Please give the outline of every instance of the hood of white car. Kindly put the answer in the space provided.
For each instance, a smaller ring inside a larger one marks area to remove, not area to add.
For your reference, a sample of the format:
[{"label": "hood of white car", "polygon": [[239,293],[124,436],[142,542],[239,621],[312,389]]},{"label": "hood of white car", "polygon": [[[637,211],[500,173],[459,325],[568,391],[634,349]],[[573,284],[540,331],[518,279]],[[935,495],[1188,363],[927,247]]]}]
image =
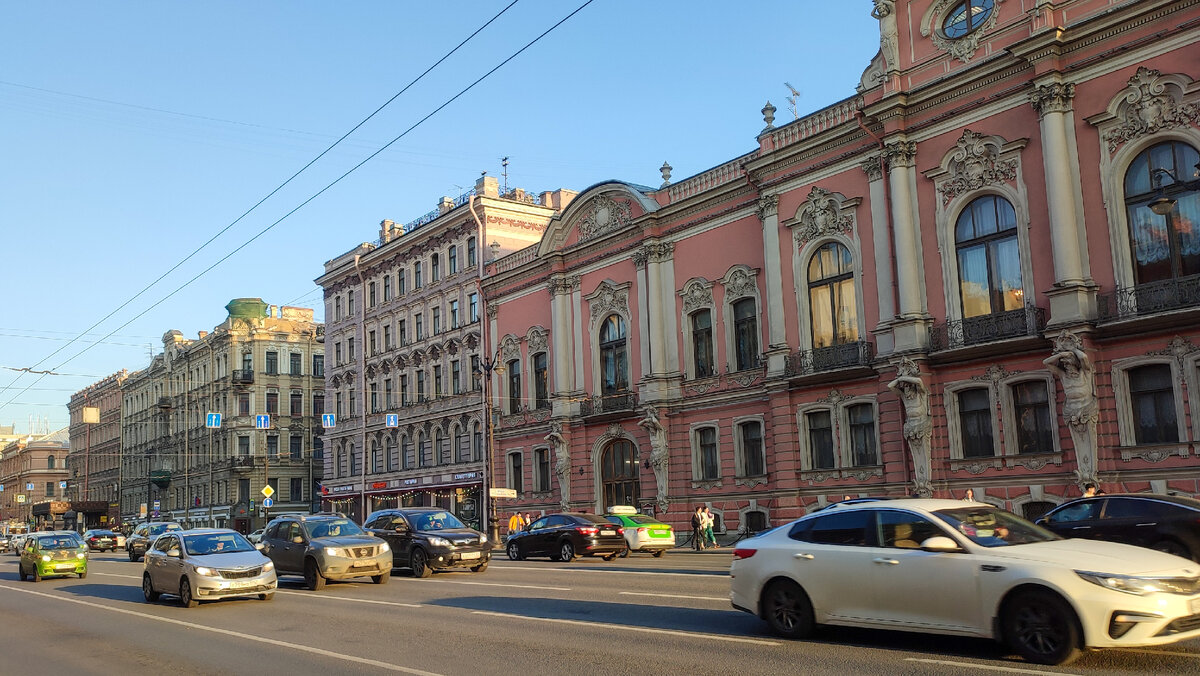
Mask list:
[{"label": "hood of white car", "polygon": [[1183,558],[1149,549],[1125,544],[1081,539],[1069,539],[988,549],[988,553],[997,557],[1049,563],[1080,570],[1128,575],[1183,577],[1194,577],[1200,574],[1200,564]]},{"label": "hood of white car", "polygon": [[270,560],[257,550],[241,552],[218,553],[199,556],[189,556],[187,560],[194,565],[229,570],[237,570],[258,567],[266,564]]}]

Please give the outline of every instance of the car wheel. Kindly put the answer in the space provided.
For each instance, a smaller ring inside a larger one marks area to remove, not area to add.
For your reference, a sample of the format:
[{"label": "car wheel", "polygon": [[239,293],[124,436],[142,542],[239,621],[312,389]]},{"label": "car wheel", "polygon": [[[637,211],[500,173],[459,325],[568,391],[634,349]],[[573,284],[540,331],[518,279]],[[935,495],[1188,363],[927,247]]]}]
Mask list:
[{"label": "car wheel", "polygon": [[309,590],[318,591],[324,588],[326,580],[321,574],[315,561],[311,558],[306,560],[304,571],[304,579]]},{"label": "car wheel", "polygon": [[575,552],[573,544],[568,540],[564,540],[560,546],[559,558],[565,562],[570,562],[574,560],[575,556]]},{"label": "car wheel", "polygon": [[519,561],[523,559],[519,547],[516,542],[509,542],[506,549],[509,559],[515,561]]},{"label": "car wheel", "polygon": [[631,551],[629,548],[625,548],[627,549],[622,550],[619,555],[622,558],[626,558],[630,555]]},{"label": "car wheel", "polygon": [[1179,543],[1173,540],[1168,540],[1164,539],[1154,544],[1150,547],[1155,550],[1184,558],[1191,558],[1188,550]]},{"label": "car wheel", "polygon": [[82,572],[78,573],[78,578],[81,579],[85,579],[87,575],[87,571]]},{"label": "car wheel", "polygon": [[486,571],[488,566],[488,562],[486,561],[476,566],[470,568],[471,572],[480,573]]},{"label": "car wheel", "polygon": [[40,572],[40,569],[36,564],[33,569],[32,578],[35,583],[41,582],[43,578]]},{"label": "car wheel", "polygon": [[618,553],[614,553],[606,555],[602,557],[604,561],[611,561],[615,559],[618,555]]},{"label": "car wheel", "polygon": [[1060,665],[1069,663],[1080,655],[1080,629],[1074,613],[1062,599],[1052,593],[1041,591],[1029,591],[1020,594],[1007,604],[1003,615],[1004,637],[1012,648],[1026,660],[1037,664]]},{"label": "car wheel", "polygon": [[142,581],[142,589],[145,601],[149,603],[157,601],[160,597],[160,593],[154,590],[153,587],[150,576],[144,573]]},{"label": "car wheel", "polygon": [[386,572],[378,575],[372,576],[373,583],[378,585],[387,584],[390,580],[390,572]]},{"label": "car wheel", "polygon": [[803,589],[791,580],[780,580],[771,584],[763,593],[762,606],[763,617],[774,632],[786,638],[795,639],[805,638],[811,634],[815,625],[813,609],[810,601]]},{"label": "car wheel", "polygon": [[665,554],[666,550],[657,550],[652,553],[652,555],[656,558],[660,558]]},{"label": "car wheel", "polygon": [[198,601],[194,598],[192,589],[188,579],[185,577],[181,579],[179,590],[179,602],[182,607],[189,608],[194,608],[198,605]]},{"label": "car wheel", "polygon": [[413,577],[418,578],[427,578],[432,574],[432,570],[428,565],[428,558],[426,553],[421,548],[414,548],[410,556],[410,569]]},{"label": "car wheel", "polygon": [[138,558],[136,557],[134,552],[131,549],[128,553],[128,557],[130,562],[137,562]]},{"label": "car wheel", "polygon": [[18,575],[20,581],[27,581],[28,577],[23,566],[19,564],[18,569]]},{"label": "car wheel", "polygon": [[264,601],[272,601],[275,595],[273,591],[268,593],[262,593],[258,595],[259,600]]}]

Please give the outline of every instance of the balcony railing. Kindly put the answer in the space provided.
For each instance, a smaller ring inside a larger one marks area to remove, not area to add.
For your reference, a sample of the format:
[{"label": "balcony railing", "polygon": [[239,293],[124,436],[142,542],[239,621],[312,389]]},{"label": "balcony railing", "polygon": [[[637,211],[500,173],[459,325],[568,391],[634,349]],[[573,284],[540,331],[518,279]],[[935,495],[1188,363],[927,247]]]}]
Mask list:
[{"label": "balcony railing", "polygon": [[593,396],[581,402],[581,416],[599,415],[612,413],[633,411],[637,407],[638,399],[635,392],[622,392],[614,394]]},{"label": "balcony railing", "polygon": [[808,375],[838,369],[869,366],[874,358],[874,345],[866,340],[848,343],[798,352],[788,356],[785,365],[785,375],[790,376]]},{"label": "balcony railing", "polygon": [[1200,307],[1200,274],[1141,284],[1130,287],[1122,287],[1110,293],[1100,295],[1098,313],[1100,321],[1111,321],[1149,315],[1157,313],[1188,308]]},{"label": "balcony railing", "polygon": [[236,384],[254,384],[254,370],[246,369],[244,370],[233,370],[231,378],[232,382]]},{"label": "balcony railing", "polygon": [[1021,309],[947,322],[933,326],[931,338],[931,348],[935,351],[953,349],[1025,336],[1038,336],[1045,325],[1045,311],[1040,308],[1029,306]]}]

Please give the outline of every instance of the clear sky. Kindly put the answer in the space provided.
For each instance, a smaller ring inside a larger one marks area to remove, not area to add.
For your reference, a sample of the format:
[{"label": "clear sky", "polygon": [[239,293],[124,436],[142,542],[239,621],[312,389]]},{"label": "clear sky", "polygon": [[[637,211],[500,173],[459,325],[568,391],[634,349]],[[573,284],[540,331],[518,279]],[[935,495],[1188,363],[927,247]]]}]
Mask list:
[{"label": "clear sky", "polygon": [[[238,248],[583,4],[584,0],[522,0],[335,149],[143,295],[81,338],[82,334],[231,223],[512,1],[222,0],[127,2],[0,0],[0,411],[0,423],[28,433],[31,415],[53,430],[66,425],[69,395],[118,370],[145,368],[165,332],[175,328],[191,339],[225,320],[224,305],[234,297],[260,297],[269,304],[313,307],[323,316],[316,279],[325,261],[377,236],[381,219],[408,222],[472,187],[480,172],[501,175],[500,157],[509,156],[508,185],[536,192],[558,188],[581,189],[608,178],[657,186],[666,160],[676,182],[754,149],[767,99],[777,107],[776,125],[792,120],[785,81],[798,88],[801,116],[851,95],[879,44],[869,0],[597,0],[362,167],[235,254]],[[55,371],[39,380],[14,368]]]}]

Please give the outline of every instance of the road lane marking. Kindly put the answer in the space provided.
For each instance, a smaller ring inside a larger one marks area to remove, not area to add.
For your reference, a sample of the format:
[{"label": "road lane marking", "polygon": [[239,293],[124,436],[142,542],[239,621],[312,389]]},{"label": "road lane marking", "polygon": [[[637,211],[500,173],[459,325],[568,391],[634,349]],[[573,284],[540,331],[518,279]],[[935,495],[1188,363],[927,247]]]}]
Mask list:
[{"label": "road lane marking", "polygon": [[379,668],[385,670],[421,676],[443,676],[436,673],[342,653],[338,653],[297,643],[293,643],[246,634],[231,630],[223,629],[127,609],[109,606],[73,598],[0,584],[0,589],[43,597],[60,601],[138,617],[160,623],[166,623],[202,631],[228,636],[247,641],[265,644],[277,647],[284,646],[287,650],[303,652]]},{"label": "road lane marking", "polygon": [[529,570],[533,571],[607,573],[614,574],[637,575],[694,577],[700,576],[711,577],[728,576],[727,570],[719,573],[709,572],[681,573],[675,572],[608,570],[600,570],[574,567],[572,568],[550,567],[541,568],[537,567],[503,565],[498,567],[504,570]]},{"label": "road lane marking", "polygon": [[431,582],[445,584],[455,584],[485,586],[502,587],[520,589],[528,589],[552,591],[572,591],[572,588],[529,585],[522,585],[499,583],[493,583],[469,581],[447,580],[425,580],[419,583],[426,583]]},{"label": "road lane marking", "polygon": [[[416,604],[376,600],[372,599],[362,599],[343,597],[332,595],[319,595],[312,592],[302,592],[277,589],[276,593],[281,594],[301,596],[313,598],[345,601],[352,602],[398,606],[412,608],[419,608],[423,606]],[[105,573],[94,573],[100,575],[111,577],[135,579],[140,579],[140,576],[135,576]]]},{"label": "road lane marking", "polygon": [[992,665],[988,665],[948,660],[942,660],[922,658],[905,658],[905,661],[932,664],[944,665],[956,667],[965,667],[983,670],[997,671],[1007,673],[1014,673],[1048,675],[1059,675],[1072,672],[1057,672]]},{"label": "road lane marking", "polygon": [[653,593],[627,592],[619,592],[620,595],[628,595],[666,598],[677,599],[685,599],[730,602],[729,597],[717,597],[695,596],[680,595]]},{"label": "road lane marking", "polygon": [[546,618],[488,611],[472,611],[472,614],[505,618],[594,627],[623,630],[643,633],[660,634],[683,637],[771,646],[779,646],[780,642],[759,639],[747,638],[716,634],[663,629],[608,623],[552,618]]}]

